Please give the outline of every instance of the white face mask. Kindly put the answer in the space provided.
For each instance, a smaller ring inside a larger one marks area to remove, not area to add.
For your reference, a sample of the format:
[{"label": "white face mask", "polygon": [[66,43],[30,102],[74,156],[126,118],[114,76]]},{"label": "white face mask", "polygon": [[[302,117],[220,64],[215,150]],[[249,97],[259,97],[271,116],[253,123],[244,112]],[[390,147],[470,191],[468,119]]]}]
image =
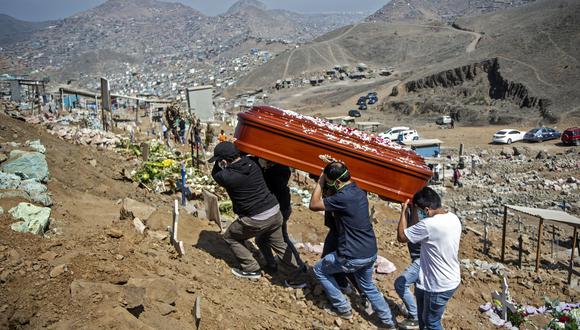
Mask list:
[{"label": "white face mask", "polygon": [[218,165],[221,169],[225,169],[227,167],[227,163],[223,161],[219,161],[218,164]]}]

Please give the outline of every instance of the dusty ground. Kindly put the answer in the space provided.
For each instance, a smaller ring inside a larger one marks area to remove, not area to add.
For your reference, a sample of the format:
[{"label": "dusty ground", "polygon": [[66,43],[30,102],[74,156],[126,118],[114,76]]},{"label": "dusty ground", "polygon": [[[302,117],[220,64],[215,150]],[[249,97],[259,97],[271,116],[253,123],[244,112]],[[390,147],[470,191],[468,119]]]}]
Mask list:
[{"label": "dusty ground", "polygon": [[[129,221],[119,219],[120,199],[129,197],[156,207],[156,211],[147,223],[151,233],[162,232],[170,222],[173,196],[155,195],[126,182],[114,179],[124,163],[136,161],[111,151],[99,151],[90,147],[72,145],[46,133],[43,129],[0,115],[0,144],[38,139],[47,147],[47,159],[52,176],[48,185],[55,202],[52,213],[53,220],[46,237],[15,233],[8,228],[12,221],[7,213],[19,200],[0,200],[5,212],[0,218],[0,329],[33,329],[42,328],[61,329],[126,328],[189,329],[197,327],[192,314],[195,298],[201,297],[201,329],[307,329],[312,328],[373,329],[372,318],[358,312],[352,322],[341,322],[323,312],[321,308],[327,302],[314,282],[305,290],[285,289],[282,276],[266,276],[257,282],[235,279],[230,272],[230,266],[235,266],[235,260],[220,236],[216,224],[182,213],[179,231],[187,254],[180,259],[166,240],[160,240],[150,235],[140,236]],[[472,275],[464,270],[462,285],[450,303],[444,318],[444,325],[450,329],[489,329],[492,325],[477,311],[478,305],[490,300],[490,292],[499,289],[500,277],[482,272]],[[400,303],[393,288],[393,281],[409,262],[406,246],[396,242],[395,231],[398,215],[396,208],[378,200],[371,200],[375,208],[376,228],[381,255],[395,263],[397,270],[394,274],[376,276],[379,286],[393,305]],[[564,271],[539,272],[544,282],[528,284],[528,270],[515,271],[511,281],[513,297],[519,302],[541,305],[543,296],[558,297],[565,301],[578,301],[578,291],[568,290],[562,282]],[[289,232],[299,241],[314,243],[322,242],[326,233],[321,214],[314,213],[301,206],[295,206]],[[495,149],[486,142],[495,128],[458,128],[449,131],[425,126],[421,131],[433,137],[444,137],[452,146],[462,142],[472,146]],[[499,231],[492,230],[493,245],[490,258],[482,254],[478,235],[466,230],[462,238],[460,257],[495,262],[499,259]],[[140,314],[132,309],[135,287],[139,288],[139,279],[157,279],[146,286],[148,300],[143,303],[145,309]],[[68,270],[59,275],[51,276],[54,267],[66,264]],[[312,265],[319,256],[303,252],[304,258]],[[124,236],[116,239],[110,235],[112,229],[119,229]],[[531,147],[558,149],[554,142]],[[89,159],[97,159],[97,167],[90,166]],[[537,325],[545,324],[545,319],[538,319]],[[166,297],[155,300],[150,295]],[[138,320],[126,311],[139,315]]]}]

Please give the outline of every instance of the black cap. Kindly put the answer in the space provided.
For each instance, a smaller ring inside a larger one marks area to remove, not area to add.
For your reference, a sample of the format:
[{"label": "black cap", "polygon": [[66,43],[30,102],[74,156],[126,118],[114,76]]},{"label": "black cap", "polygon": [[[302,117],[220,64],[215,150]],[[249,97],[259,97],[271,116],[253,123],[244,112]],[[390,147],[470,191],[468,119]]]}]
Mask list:
[{"label": "black cap", "polygon": [[230,158],[230,159],[238,157],[240,153],[234,143],[227,141],[223,142],[221,142],[215,147],[214,151],[214,155],[207,161],[211,163],[212,163],[216,161],[222,160],[226,158]]}]

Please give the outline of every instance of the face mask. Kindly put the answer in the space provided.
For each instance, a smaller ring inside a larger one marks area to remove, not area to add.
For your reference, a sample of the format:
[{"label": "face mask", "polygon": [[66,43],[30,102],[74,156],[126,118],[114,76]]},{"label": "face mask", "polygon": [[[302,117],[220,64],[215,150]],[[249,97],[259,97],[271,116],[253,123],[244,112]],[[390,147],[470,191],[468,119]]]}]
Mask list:
[{"label": "face mask", "polygon": [[418,216],[419,220],[423,219],[428,217],[427,213],[422,209],[419,209],[418,212]]},{"label": "face mask", "polygon": [[327,183],[325,184],[328,189],[332,188],[336,191],[340,190],[341,186],[340,188],[337,184],[337,180],[338,181],[348,173],[348,170],[344,170],[346,171],[338,177],[338,178],[334,180],[332,184]]}]

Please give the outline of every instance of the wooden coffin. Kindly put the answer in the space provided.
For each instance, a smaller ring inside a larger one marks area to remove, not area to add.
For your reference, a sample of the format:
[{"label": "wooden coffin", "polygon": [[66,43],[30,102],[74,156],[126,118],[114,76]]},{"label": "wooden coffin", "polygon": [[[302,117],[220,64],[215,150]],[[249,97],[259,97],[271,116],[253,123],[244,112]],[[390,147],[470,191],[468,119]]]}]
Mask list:
[{"label": "wooden coffin", "polygon": [[394,201],[403,202],[407,199],[411,199],[416,192],[426,185],[432,174],[422,158],[412,151],[389,141],[348,127],[332,124],[325,120],[267,106],[257,106],[239,114],[239,121],[235,131],[236,145],[243,152],[255,155],[262,158],[308,172],[319,176],[325,165],[324,156],[344,162],[350,170],[353,180],[364,190],[375,193],[384,198]]}]

